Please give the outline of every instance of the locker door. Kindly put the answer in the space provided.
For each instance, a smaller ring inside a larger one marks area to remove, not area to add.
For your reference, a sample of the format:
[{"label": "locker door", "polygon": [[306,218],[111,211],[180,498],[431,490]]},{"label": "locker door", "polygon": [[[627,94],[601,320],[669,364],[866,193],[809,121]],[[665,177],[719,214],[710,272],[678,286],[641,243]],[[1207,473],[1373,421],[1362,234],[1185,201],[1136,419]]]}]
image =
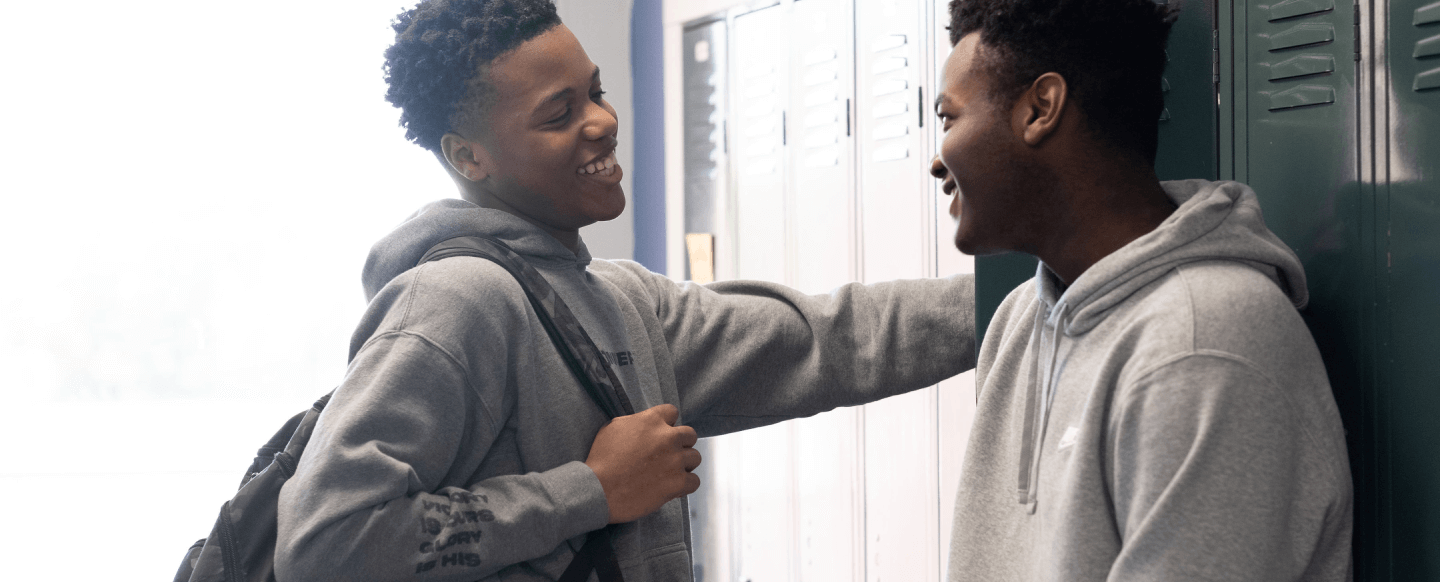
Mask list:
[{"label": "locker door", "polygon": [[[1357,24],[1359,11],[1353,0],[1256,0],[1221,5],[1220,22],[1233,22],[1233,42],[1221,42],[1222,50],[1233,46],[1233,56],[1222,54],[1221,62],[1233,61],[1232,87],[1222,91],[1221,143],[1231,146],[1221,160],[1221,175],[1251,184],[1260,199],[1267,225],[1299,255],[1306,273],[1310,299],[1302,314],[1320,350],[1345,425],[1352,466],[1363,474],[1367,456],[1361,402],[1375,373],[1373,360],[1362,346],[1369,333],[1371,308],[1376,296],[1372,282],[1376,276],[1376,231],[1386,228],[1375,222],[1375,202],[1360,188],[1361,150]],[[1366,524],[1376,502],[1367,500],[1367,478],[1357,482],[1357,566],[1365,567]]]},{"label": "locker door", "polygon": [[[733,237],[729,228],[725,123],[727,76],[726,21],[716,20],[686,28],[682,34],[684,129],[685,232],[714,234],[722,244],[715,245],[717,278],[733,278]],[[731,512],[734,506],[728,481],[722,478],[726,464],[717,453],[724,447],[723,439],[703,439],[695,446],[704,459],[696,471],[703,486],[689,497],[696,582],[731,578],[732,536]],[[693,278],[687,270],[685,280]]]},{"label": "locker door", "polygon": [[[796,288],[809,293],[822,293],[855,279],[854,170],[850,115],[853,102],[853,4],[851,0],[799,0],[792,4],[790,99],[787,133],[790,153],[791,228]],[[795,446],[795,516],[798,580],[822,582],[859,581],[863,570],[863,520],[861,516],[858,415],[856,409],[846,408],[791,422]]]},{"label": "locker door", "polygon": [[[1233,124],[1222,124],[1222,142],[1232,141],[1233,178],[1253,186],[1260,200],[1268,227],[1297,253],[1305,268],[1310,299],[1302,314],[1318,346],[1346,426],[1352,463],[1361,450],[1357,399],[1364,389],[1367,366],[1365,352],[1355,344],[1366,333],[1368,305],[1373,302],[1374,228],[1371,208],[1359,187],[1360,145],[1357,81],[1356,4],[1351,0],[1261,0],[1221,7],[1234,10]],[[1227,140],[1226,130],[1233,130],[1233,139]],[[1366,510],[1357,505],[1357,517]]]},{"label": "locker door", "polygon": [[[720,247],[728,250],[729,210],[727,191],[727,163],[725,120],[727,86],[726,81],[726,24],[723,19],[686,28],[682,37],[684,109],[684,135],[685,233],[708,233],[721,238],[726,243]],[[717,258],[717,266],[731,263],[731,257],[726,253]],[[687,272],[686,280],[692,279]]]},{"label": "locker door", "polygon": [[786,172],[785,125],[789,73],[788,69],[787,22],[784,7],[776,6],[741,15],[734,19],[733,34],[734,68],[732,106],[734,131],[731,157],[735,176],[737,274],[739,278],[787,283],[785,177]]},{"label": "locker door", "polygon": [[[733,80],[732,115],[734,130],[731,160],[735,172],[736,236],[736,277],[789,283],[786,181],[787,164],[785,124],[788,100],[788,17],[784,6],[772,6],[734,17],[732,28]],[[783,423],[717,438],[717,470],[727,473],[735,505],[733,529],[737,579],[755,582],[782,582],[794,579],[794,457],[790,423]]]},{"label": "locker door", "polygon": [[851,0],[802,0],[792,4],[790,102],[787,132],[789,141],[791,188],[795,199],[791,224],[795,234],[796,288],[808,293],[820,293],[854,280],[854,218],[852,126],[850,120],[853,90],[853,4]]},{"label": "locker door", "polygon": [[[862,278],[869,282],[931,275],[934,267],[933,206],[928,174],[929,140],[922,135],[927,91],[921,84],[928,78],[927,12],[917,0],[868,0],[856,3],[856,123],[861,206]],[[926,581],[938,579],[938,494],[935,390],[931,388],[864,406],[864,427],[866,580]]]},{"label": "locker door", "polygon": [[1389,239],[1383,253],[1374,255],[1388,273],[1389,335],[1381,353],[1388,364],[1380,384],[1387,407],[1389,452],[1389,491],[1381,494],[1392,525],[1388,537],[1393,545],[1385,557],[1392,561],[1391,580],[1440,580],[1440,504],[1440,462],[1434,450],[1440,434],[1440,343],[1435,340],[1435,330],[1440,328],[1440,220],[1440,132],[1440,3],[1433,0],[1396,0],[1388,4],[1386,49],[1389,66],[1388,86],[1381,86],[1377,99],[1388,102],[1388,117],[1379,131],[1389,154],[1380,176],[1388,187],[1388,215],[1384,223]]}]

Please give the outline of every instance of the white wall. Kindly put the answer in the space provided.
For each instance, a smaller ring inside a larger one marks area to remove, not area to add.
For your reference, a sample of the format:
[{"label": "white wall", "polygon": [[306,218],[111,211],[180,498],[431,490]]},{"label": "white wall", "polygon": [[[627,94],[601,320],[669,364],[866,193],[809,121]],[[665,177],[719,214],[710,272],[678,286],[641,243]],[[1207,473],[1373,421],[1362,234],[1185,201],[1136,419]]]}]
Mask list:
[{"label": "white wall", "polygon": [[633,208],[633,180],[629,172],[634,166],[633,119],[633,93],[630,54],[631,0],[554,0],[561,18],[577,37],[591,59],[600,67],[603,87],[607,93],[606,98],[615,109],[619,120],[617,159],[626,173],[621,183],[627,194],[627,207],[619,218],[581,229],[582,238],[595,258],[632,259],[634,255]]}]

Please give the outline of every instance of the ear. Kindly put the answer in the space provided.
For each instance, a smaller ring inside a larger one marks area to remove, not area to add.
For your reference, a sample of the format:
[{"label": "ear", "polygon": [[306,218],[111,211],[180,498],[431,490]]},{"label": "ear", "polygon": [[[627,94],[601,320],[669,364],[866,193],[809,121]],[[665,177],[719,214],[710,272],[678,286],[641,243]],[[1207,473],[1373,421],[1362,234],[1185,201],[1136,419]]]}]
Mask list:
[{"label": "ear", "polygon": [[1012,130],[1029,146],[1037,146],[1053,133],[1059,126],[1068,101],[1068,87],[1064,78],[1056,72],[1047,72],[1036,79],[1032,84],[1017,100],[1012,111]]},{"label": "ear", "polygon": [[454,132],[443,135],[441,141],[441,147],[444,157],[450,168],[462,177],[472,182],[482,181],[495,171],[495,164],[493,158],[483,144],[477,141],[468,139]]}]

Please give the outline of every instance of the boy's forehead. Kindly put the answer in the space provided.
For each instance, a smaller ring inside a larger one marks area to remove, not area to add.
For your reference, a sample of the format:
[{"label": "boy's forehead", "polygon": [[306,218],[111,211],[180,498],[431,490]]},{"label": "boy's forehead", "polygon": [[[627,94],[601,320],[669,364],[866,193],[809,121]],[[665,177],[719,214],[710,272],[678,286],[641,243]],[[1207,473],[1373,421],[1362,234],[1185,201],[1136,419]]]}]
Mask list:
[{"label": "boy's forehead", "polygon": [[562,23],[525,42],[495,60],[490,67],[491,78],[502,101],[509,100],[534,101],[547,99],[552,93],[581,82],[588,82],[595,74],[597,69],[573,34]]}]

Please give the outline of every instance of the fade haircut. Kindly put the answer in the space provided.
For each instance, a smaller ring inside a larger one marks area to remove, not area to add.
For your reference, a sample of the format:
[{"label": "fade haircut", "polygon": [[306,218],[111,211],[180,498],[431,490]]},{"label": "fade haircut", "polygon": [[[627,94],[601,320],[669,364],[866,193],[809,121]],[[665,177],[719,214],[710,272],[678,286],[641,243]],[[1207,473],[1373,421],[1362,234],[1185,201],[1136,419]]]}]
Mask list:
[{"label": "fade haircut", "polygon": [[1162,77],[1167,59],[1164,50],[1179,8],[1151,0],[951,0],[949,34],[952,47],[968,34],[978,31],[981,43],[977,64],[990,80],[989,94],[1003,104],[1012,104],[1043,73],[1056,72],[1065,79],[1070,94],[1084,114],[1090,134],[1122,154],[1133,154],[1153,166],[1158,142],[1158,120],[1163,110]]},{"label": "fade haircut", "polygon": [[488,132],[488,114],[498,94],[489,77],[489,67],[499,57],[562,23],[551,0],[423,0],[413,8],[398,15],[392,25],[396,35],[395,43],[385,51],[384,73],[388,88],[386,100],[401,110],[400,125],[406,128],[406,138],[441,157],[441,136],[463,125],[477,124]]}]

